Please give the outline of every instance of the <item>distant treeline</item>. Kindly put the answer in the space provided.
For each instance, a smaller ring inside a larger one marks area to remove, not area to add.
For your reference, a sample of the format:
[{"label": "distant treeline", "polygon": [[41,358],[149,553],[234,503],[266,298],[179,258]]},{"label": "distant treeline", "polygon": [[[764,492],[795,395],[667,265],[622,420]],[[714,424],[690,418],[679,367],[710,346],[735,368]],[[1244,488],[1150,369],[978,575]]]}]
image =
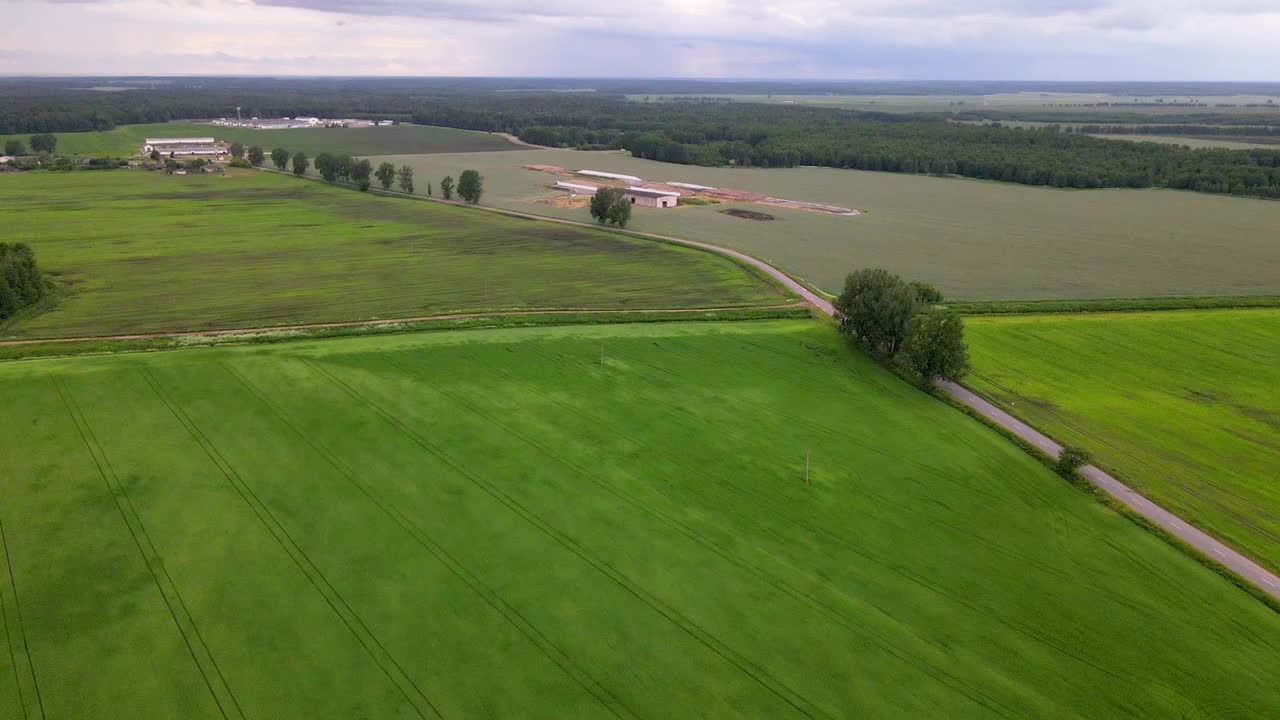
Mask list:
[{"label": "distant treeline", "polygon": [[0,82],[0,132],[42,130],[93,129],[120,123],[234,115],[237,104],[245,115],[377,116],[472,130],[511,132],[533,144],[590,149],[622,148],[639,157],[681,164],[780,167],[810,165],[919,174],[950,175],[1065,188],[1166,187],[1280,199],[1280,150],[1189,149],[1181,146],[1115,142],[1054,129],[1016,129],[949,122],[945,115],[881,113],[782,104],[674,102],[630,102],[621,94],[502,88],[500,84],[534,81],[458,80],[431,82],[410,79],[303,81],[252,79],[193,86],[91,93],[53,86],[29,95],[7,94]]},{"label": "distant treeline", "polygon": [[6,319],[18,310],[40,300],[44,294],[44,282],[37,267],[34,254],[30,247],[22,243],[11,244],[0,242],[0,320]]},{"label": "distant treeline", "polygon": [[1280,120],[1277,124],[1272,126],[1260,125],[1240,125],[1226,126],[1195,124],[1151,125],[1109,125],[1089,124],[1064,127],[1065,130],[1086,134],[1127,134],[1169,135],[1202,137],[1209,136],[1265,138],[1270,137],[1280,138]]}]

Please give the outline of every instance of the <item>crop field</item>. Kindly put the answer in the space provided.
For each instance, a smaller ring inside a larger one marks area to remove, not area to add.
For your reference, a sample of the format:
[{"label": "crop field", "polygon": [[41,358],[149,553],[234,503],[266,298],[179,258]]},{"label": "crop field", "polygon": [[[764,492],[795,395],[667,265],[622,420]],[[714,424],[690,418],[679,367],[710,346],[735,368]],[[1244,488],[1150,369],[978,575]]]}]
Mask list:
[{"label": "crop field", "polygon": [[246,171],[225,176],[179,176],[124,170],[105,172],[0,174],[0,221],[6,240],[31,243],[42,269],[56,274],[66,294],[54,308],[0,328],[0,336],[57,337],[211,329],[418,316],[437,313],[513,309],[634,309],[742,306],[783,303],[791,298],[743,267],[715,254],[613,234],[404,199],[379,197],[274,174]]},{"label": "crop field", "polygon": [[1,516],[6,573],[0,574],[6,650],[0,658],[0,717],[182,717],[811,717],[1263,717],[1280,704],[1280,626],[1273,611],[1068,484],[979,423],[908,386],[848,346],[829,325],[804,320],[442,332],[0,364],[4,398],[0,452],[7,470]]},{"label": "crop field", "polygon": [[[635,159],[623,154],[566,150],[527,150],[518,152],[390,158],[417,167],[419,186],[470,167],[486,175],[486,203],[551,216],[590,220],[586,208],[562,208],[535,201],[553,194],[554,175],[522,168],[538,164],[626,173],[657,181],[676,180],[862,209],[865,215],[846,217],[749,205],[710,205],[664,210],[636,209],[630,228],[729,245],[766,259],[830,291],[838,291],[846,273],[862,266],[882,266],[908,277],[933,282],[954,299],[1015,299],[1280,294],[1280,244],[1274,241],[1280,222],[1280,202],[1164,190],[1071,191],[970,180],[821,168],[757,169],[693,167]],[[720,211],[733,208],[765,211],[777,217],[773,223],[734,218]]]},{"label": "crop field", "polygon": [[975,369],[968,382],[974,388],[1057,439],[1088,448],[1102,464],[1148,497],[1274,570],[1280,569],[1280,419],[1280,310],[1260,309],[968,318],[966,332]]},{"label": "crop field", "polygon": [[[366,128],[330,128],[271,130],[260,130],[186,122],[124,125],[109,131],[78,133],[55,133],[58,139],[57,152],[61,154],[126,157],[139,154],[146,137],[212,137],[230,142],[241,141],[245,146],[260,145],[269,153],[274,147],[284,147],[292,152],[302,151],[313,157],[322,152],[364,155],[406,153],[438,153],[516,150],[521,147],[495,134],[431,126],[403,125]],[[28,144],[30,136],[13,136]],[[0,145],[10,137],[0,135]]]},{"label": "crop field", "polygon": [[1233,140],[1231,136],[1215,137],[1205,137],[1170,135],[1165,136],[1140,134],[1097,134],[1092,136],[1104,139],[1128,141],[1133,142],[1154,142],[1164,144],[1182,145],[1193,148],[1247,149],[1251,148],[1268,149],[1275,149],[1280,148],[1280,142],[1258,142],[1247,137]]}]

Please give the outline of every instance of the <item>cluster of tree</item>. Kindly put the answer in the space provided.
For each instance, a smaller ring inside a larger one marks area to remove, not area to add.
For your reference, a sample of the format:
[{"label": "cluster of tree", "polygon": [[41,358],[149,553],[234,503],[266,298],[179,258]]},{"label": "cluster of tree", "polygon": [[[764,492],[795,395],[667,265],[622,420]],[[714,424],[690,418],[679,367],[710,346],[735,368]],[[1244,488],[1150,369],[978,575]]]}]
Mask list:
[{"label": "cluster of tree", "polygon": [[963,319],[955,312],[934,307],[943,297],[931,284],[905,281],[900,277],[881,268],[859,270],[847,276],[842,293],[834,304],[840,313],[842,328],[872,352],[894,361],[902,361],[928,383],[940,378],[960,380],[969,368],[968,352],[964,337]]},{"label": "cluster of tree", "polygon": [[[52,154],[57,147],[57,136],[47,133],[30,136],[29,143],[31,154]],[[17,138],[10,138],[4,141],[3,154],[7,156],[22,156],[28,154],[27,145]]]},{"label": "cluster of tree", "polygon": [[0,242],[0,320],[4,320],[20,309],[38,301],[43,297],[45,290],[45,283],[37,266],[34,253],[30,247],[22,242],[12,244]]},{"label": "cluster of tree", "polygon": [[392,164],[388,162],[381,162],[374,174],[384,191],[389,191],[398,180],[400,191],[411,195],[414,190],[414,169],[408,165],[403,165],[398,169]]},{"label": "cluster of tree", "polygon": [[602,187],[592,196],[589,207],[591,216],[601,224],[612,224],[625,228],[630,219],[632,210],[630,202],[621,191],[610,187]]},{"label": "cluster of tree", "polygon": [[322,178],[328,182],[339,182],[353,184],[361,191],[367,191],[370,186],[370,180],[373,170],[371,161],[364,159],[355,159],[348,155],[334,155],[327,153],[322,153],[315,158],[315,166]]},{"label": "cluster of tree", "polygon": [[1075,132],[1083,134],[1164,135],[1203,137],[1218,137],[1280,138],[1280,125],[1217,125],[1195,124],[1157,124],[1117,125],[1085,124],[1074,126],[1066,126],[1061,129],[1067,132]]}]

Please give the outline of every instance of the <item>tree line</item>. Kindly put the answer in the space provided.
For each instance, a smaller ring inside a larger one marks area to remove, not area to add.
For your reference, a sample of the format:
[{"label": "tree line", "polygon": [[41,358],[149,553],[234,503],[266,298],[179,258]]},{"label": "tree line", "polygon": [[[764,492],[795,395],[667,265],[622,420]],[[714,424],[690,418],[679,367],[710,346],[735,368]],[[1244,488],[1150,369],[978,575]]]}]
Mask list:
[{"label": "tree line", "polygon": [[23,243],[8,243],[0,242],[0,320],[7,319],[20,309],[35,303],[45,295],[45,282],[37,266],[34,253],[30,247]]}]

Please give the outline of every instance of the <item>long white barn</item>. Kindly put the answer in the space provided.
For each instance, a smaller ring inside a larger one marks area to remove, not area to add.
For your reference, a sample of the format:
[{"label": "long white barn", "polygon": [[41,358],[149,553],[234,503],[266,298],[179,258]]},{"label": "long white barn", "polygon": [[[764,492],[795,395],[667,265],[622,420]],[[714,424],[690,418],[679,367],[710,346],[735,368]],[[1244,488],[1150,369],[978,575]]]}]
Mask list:
[{"label": "long white barn", "polygon": [[144,143],[143,152],[147,154],[158,152],[163,155],[206,155],[213,156],[226,154],[227,150],[225,146],[218,144],[214,137],[189,137],[185,138],[147,138]]}]

